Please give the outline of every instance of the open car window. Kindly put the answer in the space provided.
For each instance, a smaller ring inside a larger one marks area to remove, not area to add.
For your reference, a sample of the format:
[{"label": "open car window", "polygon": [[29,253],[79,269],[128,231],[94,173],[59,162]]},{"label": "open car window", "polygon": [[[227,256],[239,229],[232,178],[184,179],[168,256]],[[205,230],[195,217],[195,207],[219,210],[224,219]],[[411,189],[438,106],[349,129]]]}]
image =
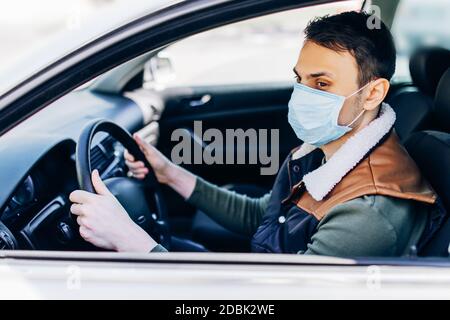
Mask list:
[{"label": "open car window", "polygon": [[211,30],[182,40],[162,51],[160,55],[171,60],[173,67],[174,77],[162,79],[168,87],[184,86],[258,83],[284,81],[292,81],[292,67],[296,60],[300,49],[303,43],[303,30],[312,18],[329,14],[336,14],[344,11],[359,10],[362,6],[362,0],[350,0],[305,7],[247,20]]},{"label": "open car window", "polygon": [[409,60],[412,53],[419,47],[426,47],[439,46],[445,48],[450,49],[450,9],[449,2],[445,0],[431,0],[427,1],[415,0],[401,0],[399,2],[391,30],[397,47],[397,61],[396,72],[391,82],[410,82],[411,78],[409,68]]}]

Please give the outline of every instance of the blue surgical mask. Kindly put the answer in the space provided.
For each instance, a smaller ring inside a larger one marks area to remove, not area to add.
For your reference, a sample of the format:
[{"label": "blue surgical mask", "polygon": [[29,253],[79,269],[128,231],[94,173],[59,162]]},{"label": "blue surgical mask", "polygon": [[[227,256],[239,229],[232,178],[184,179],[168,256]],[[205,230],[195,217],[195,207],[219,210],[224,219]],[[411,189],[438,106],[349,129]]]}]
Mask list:
[{"label": "blue surgical mask", "polygon": [[292,95],[288,105],[288,120],[295,133],[299,139],[309,144],[319,147],[337,139],[341,137],[352,129],[350,126],[364,113],[365,109],[352,121],[346,125],[339,125],[338,120],[340,112],[344,104],[345,100],[349,98],[365,88],[369,83],[359,89],[347,97],[338,95],[312,88],[299,83],[295,83]]}]

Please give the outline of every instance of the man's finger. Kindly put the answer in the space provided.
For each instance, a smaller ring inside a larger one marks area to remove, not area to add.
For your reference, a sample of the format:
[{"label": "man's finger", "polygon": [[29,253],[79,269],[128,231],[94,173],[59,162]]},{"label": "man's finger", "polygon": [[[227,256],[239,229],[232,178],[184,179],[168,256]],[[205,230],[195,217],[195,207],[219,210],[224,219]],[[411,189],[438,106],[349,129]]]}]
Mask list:
[{"label": "man's finger", "polygon": [[91,237],[91,231],[87,228],[83,226],[80,226],[79,228],[79,232],[82,238],[88,241]]},{"label": "man's finger", "polygon": [[129,150],[125,150],[124,155],[125,160],[129,161],[130,162],[134,162],[135,160],[134,156],[127,151]]},{"label": "man's finger", "polygon": [[76,220],[79,226],[84,226],[82,217],[80,216],[78,216]]},{"label": "man's finger", "polygon": [[127,166],[131,169],[137,169],[145,167],[144,163],[142,161],[132,162],[131,162],[127,160],[125,162]]},{"label": "man's finger", "polygon": [[141,150],[146,156],[150,156],[152,154],[152,150],[153,151],[151,146],[136,134],[133,135],[133,136],[138,145]]},{"label": "man's finger", "polygon": [[110,193],[109,189],[106,186],[102,180],[97,169],[92,172],[92,181],[95,191],[100,195],[109,195]]},{"label": "man's finger", "polygon": [[148,169],[145,167],[142,168],[134,169],[131,170],[133,174],[133,176],[139,175],[143,174],[144,175],[148,173]]},{"label": "man's finger", "polygon": [[81,204],[89,202],[95,199],[95,194],[82,190],[74,190],[69,196],[69,198],[71,202]]},{"label": "man's finger", "polygon": [[82,205],[77,203],[73,203],[70,208],[70,212],[73,214],[78,216],[83,214],[83,212]]},{"label": "man's finger", "polygon": [[137,174],[132,176],[134,177],[132,178],[135,178],[141,180],[145,178],[147,176],[144,174]]}]

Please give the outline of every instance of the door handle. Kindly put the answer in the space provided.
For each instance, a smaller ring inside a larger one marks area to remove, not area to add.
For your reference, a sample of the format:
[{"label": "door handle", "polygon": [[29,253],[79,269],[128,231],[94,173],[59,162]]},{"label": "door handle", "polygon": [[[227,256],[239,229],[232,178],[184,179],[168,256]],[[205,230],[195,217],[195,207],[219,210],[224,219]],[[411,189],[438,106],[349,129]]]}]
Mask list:
[{"label": "door handle", "polygon": [[189,99],[188,105],[191,107],[198,107],[203,106],[210,102],[212,98],[213,97],[209,94],[205,94],[198,98],[194,98],[190,100]]}]

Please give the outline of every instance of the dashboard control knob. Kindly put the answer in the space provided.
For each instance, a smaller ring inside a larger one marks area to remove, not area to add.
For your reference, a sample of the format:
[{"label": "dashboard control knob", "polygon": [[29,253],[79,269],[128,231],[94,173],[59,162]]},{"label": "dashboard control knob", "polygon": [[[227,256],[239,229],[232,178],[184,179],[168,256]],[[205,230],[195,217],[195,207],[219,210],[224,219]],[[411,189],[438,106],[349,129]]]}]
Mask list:
[{"label": "dashboard control knob", "polygon": [[11,250],[16,249],[18,248],[17,241],[9,230],[4,224],[0,222],[0,250]]},{"label": "dashboard control knob", "polygon": [[64,222],[60,222],[58,225],[58,239],[63,243],[67,243],[74,239],[74,234],[71,228],[68,224]]}]

